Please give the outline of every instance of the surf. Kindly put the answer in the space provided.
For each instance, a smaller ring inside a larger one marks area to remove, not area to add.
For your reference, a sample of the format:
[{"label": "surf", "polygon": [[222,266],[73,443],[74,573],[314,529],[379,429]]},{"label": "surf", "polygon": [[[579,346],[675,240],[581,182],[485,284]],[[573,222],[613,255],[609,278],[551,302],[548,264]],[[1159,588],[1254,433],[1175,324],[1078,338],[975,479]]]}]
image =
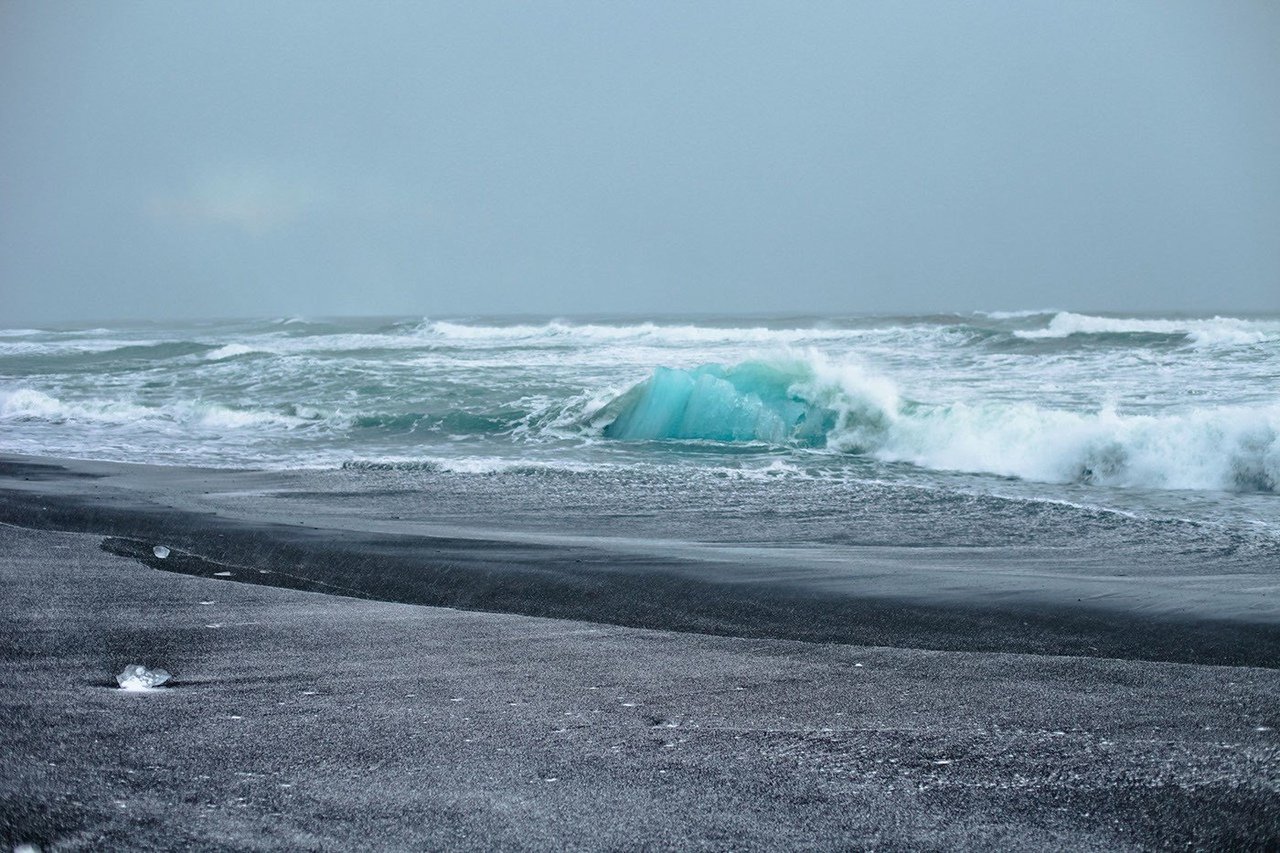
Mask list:
[{"label": "surf", "polygon": [[806,356],[680,369],[663,367],[604,406],[592,422],[605,438],[620,441],[660,441],[762,442],[769,445],[814,448],[936,470],[998,475],[1048,483],[1082,483],[1119,487],[1277,492],[1280,481],[1280,405],[1203,407],[1155,415],[1123,413],[1113,406],[1084,411],[1047,408],[1032,403],[972,402],[929,403],[905,398],[893,382],[855,364],[839,363],[812,352]]}]

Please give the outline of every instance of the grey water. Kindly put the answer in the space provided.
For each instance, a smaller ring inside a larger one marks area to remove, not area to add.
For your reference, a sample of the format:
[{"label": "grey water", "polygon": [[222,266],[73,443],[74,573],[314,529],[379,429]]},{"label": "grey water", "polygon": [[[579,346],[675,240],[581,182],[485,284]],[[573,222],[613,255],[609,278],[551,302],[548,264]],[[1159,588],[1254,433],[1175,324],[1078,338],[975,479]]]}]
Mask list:
[{"label": "grey water", "polygon": [[0,330],[0,452],[142,463],[307,471],[315,489],[392,514],[428,505],[435,516],[488,514],[516,527],[744,543],[947,545],[1067,544],[1091,536],[1096,546],[1232,554],[1241,559],[1273,559],[1280,527],[1280,316],[1103,316],[1045,310],[921,316],[785,317],[367,318],[123,324]]}]

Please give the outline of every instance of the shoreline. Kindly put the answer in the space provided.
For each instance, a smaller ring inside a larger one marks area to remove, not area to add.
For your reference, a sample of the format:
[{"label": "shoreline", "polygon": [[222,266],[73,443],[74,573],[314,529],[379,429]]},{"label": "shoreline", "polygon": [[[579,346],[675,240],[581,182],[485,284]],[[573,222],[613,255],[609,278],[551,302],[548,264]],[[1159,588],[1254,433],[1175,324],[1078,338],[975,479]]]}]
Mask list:
[{"label": "shoreline", "polygon": [[[761,550],[620,548],[608,540],[588,537],[538,537],[526,532],[452,530],[365,518],[333,506],[279,472],[192,469],[0,455],[0,520],[30,528],[91,533],[118,541],[112,548],[155,569],[210,575],[231,570],[232,580],[348,594],[386,601],[724,636],[957,651],[1105,657],[1190,663],[1280,667],[1280,601],[1266,593],[1276,588],[1280,567],[1259,567],[1258,575],[1145,579],[1075,573],[1069,566],[1058,572],[1038,553],[1025,560],[978,551],[942,555],[960,567],[921,565],[930,555],[863,548],[841,563],[804,565],[790,551],[753,565]],[[176,552],[167,562],[150,555],[150,544],[164,544]],[[264,495],[281,505],[264,512]],[[992,571],[986,562],[1002,557],[1006,561]]]}]

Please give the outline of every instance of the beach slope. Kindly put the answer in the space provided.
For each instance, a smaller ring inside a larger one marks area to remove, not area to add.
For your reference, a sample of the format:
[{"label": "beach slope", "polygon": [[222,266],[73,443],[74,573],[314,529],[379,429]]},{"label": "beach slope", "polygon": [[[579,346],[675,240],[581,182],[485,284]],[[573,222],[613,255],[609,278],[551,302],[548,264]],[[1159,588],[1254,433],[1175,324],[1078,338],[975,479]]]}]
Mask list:
[{"label": "beach slope", "polygon": [[[0,526],[0,667],[0,838],[58,849],[450,848],[454,849],[749,848],[1116,849],[1173,846],[1262,850],[1279,842],[1280,674],[1272,669],[1036,655],[931,651],[703,635],[366,600],[164,572],[104,550],[98,535],[37,531]],[[144,694],[116,690],[113,675],[130,662],[165,667],[175,675],[170,685]]]}]

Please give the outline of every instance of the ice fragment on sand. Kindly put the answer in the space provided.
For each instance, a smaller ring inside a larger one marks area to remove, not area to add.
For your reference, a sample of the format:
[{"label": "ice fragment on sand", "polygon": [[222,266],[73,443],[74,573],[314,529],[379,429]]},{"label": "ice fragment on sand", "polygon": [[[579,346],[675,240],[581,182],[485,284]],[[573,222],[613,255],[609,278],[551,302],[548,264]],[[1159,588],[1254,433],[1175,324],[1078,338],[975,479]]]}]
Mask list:
[{"label": "ice fragment on sand", "polygon": [[125,667],[123,671],[116,677],[120,688],[127,690],[144,690],[160,686],[172,677],[165,669],[150,669],[140,664],[132,664]]},{"label": "ice fragment on sand", "polygon": [[218,577],[228,577],[232,576],[232,572],[228,571],[224,571],[222,572],[217,572],[213,573],[213,576]]},{"label": "ice fragment on sand", "polygon": [[170,549],[162,545],[157,545],[153,547],[154,556],[160,559],[164,559],[168,557],[170,553]]}]

